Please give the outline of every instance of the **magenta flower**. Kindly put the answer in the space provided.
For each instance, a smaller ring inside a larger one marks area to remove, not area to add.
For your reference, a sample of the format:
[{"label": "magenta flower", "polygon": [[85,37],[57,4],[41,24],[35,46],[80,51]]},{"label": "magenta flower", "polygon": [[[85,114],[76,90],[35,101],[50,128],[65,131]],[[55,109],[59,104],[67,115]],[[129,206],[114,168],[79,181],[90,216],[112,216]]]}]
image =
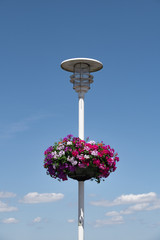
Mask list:
[{"label": "magenta flower", "polygon": [[72,151],[72,155],[76,157],[79,153],[77,150],[73,150],[75,151]]}]

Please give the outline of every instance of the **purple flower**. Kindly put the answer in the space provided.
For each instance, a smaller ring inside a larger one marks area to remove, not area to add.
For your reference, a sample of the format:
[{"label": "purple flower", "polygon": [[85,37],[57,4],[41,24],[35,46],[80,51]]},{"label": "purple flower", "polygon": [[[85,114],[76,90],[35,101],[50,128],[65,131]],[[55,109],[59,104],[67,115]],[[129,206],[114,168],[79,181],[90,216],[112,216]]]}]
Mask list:
[{"label": "purple flower", "polygon": [[82,163],[78,163],[79,168],[86,168],[86,166]]},{"label": "purple flower", "polygon": [[52,157],[53,157],[51,153],[50,153],[45,157],[48,159],[52,159]]},{"label": "purple flower", "polygon": [[62,139],[64,140],[62,141],[68,141],[68,138],[66,137]]},{"label": "purple flower", "polygon": [[69,138],[69,139],[73,137],[73,136],[74,135],[70,134],[66,136]]},{"label": "purple flower", "polygon": [[76,167],[70,165],[69,168],[68,166],[69,171],[74,172],[76,169]]}]

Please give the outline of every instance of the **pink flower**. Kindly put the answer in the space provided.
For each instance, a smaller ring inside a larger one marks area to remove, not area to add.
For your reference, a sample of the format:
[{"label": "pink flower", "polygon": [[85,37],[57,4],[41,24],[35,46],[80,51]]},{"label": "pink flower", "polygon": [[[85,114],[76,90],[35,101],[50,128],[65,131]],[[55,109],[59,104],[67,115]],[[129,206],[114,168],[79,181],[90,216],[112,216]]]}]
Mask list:
[{"label": "pink flower", "polygon": [[100,160],[99,159],[97,160],[93,160],[93,164],[95,164],[97,166],[101,165],[100,164]]},{"label": "pink flower", "polygon": [[76,156],[78,157],[78,159],[82,161],[86,159],[83,157],[85,156],[81,155]]},{"label": "pink flower", "polygon": [[72,153],[72,154],[75,158],[79,153],[77,150],[73,150]]},{"label": "pink flower", "polygon": [[98,150],[99,147],[97,145],[93,145],[92,148],[93,149]]},{"label": "pink flower", "polygon": [[119,157],[115,157],[115,159],[118,163],[119,160]]},{"label": "pink flower", "polygon": [[90,147],[88,146],[84,146],[84,150],[89,151],[90,149]]},{"label": "pink flower", "polygon": [[108,160],[107,158],[107,162],[110,164],[108,165],[112,165],[114,163],[114,159],[113,158],[109,158]]},{"label": "pink flower", "polygon": [[100,164],[99,167],[100,169],[105,170],[107,168],[103,165],[105,164]]},{"label": "pink flower", "polygon": [[103,156],[103,152],[98,152],[98,156],[101,157]]},{"label": "pink flower", "polygon": [[103,154],[107,155],[107,154],[111,153],[107,150],[105,149],[103,150]]}]

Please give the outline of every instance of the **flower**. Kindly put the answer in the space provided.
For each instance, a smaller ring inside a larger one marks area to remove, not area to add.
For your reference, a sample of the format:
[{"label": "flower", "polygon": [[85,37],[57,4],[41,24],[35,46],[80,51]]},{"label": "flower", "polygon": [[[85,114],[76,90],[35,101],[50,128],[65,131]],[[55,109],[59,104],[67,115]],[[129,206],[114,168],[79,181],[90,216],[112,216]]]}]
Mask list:
[{"label": "flower", "polygon": [[98,151],[96,150],[92,151],[91,150],[91,155],[96,156],[98,156]]},{"label": "flower", "polygon": [[86,146],[85,145],[84,150],[89,151],[90,149],[90,147],[89,146]]},{"label": "flower", "polygon": [[60,149],[59,156],[60,157],[62,156],[65,155],[65,151],[61,150]]},{"label": "flower", "polygon": [[90,169],[88,170],[94,173],[88,179],[95,180],[99,183],[110,175],[110,173],[116,171],[116,164],[119,160],[118,154],[116,153],[114,149],[109,146],[111,145],[105,145],[102,141],[101,143],[97,143],[94,141],[87,142],[77,137],[73,137],[73,135],[68,135],[67,137],[63,138],[63,140],[49,147],[44,153],[45,157],[44,162],[44,166],[47,170],[47,174],[51,176],[52,178],[64,181],[71,177],[71,173],[81,170],[85,173],[85,169]]},{"label": "flower", "polygon": [[87,143],[94,145],[95,143],[96,142],[92,140]]},{"label": "flower", "polygon": [[60,143],[57,148],[59,150],[63,150],[64,149],[64,145]]}]

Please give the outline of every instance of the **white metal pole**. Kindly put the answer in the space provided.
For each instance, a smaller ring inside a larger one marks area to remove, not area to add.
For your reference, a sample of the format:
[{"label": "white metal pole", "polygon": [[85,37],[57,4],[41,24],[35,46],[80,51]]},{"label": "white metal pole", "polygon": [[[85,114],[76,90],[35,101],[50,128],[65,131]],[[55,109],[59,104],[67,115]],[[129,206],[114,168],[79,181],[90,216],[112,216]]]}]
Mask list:
[{"label": "white metal pole", "polygon": [[83,140],[84,140],[84,93],[79,93],[79,138]]},{"label": "white metal pole", "polygon": [[[78,240],[84,240],[84,181],[78,181]],[[79,138],[83,140],[84,140],[84,93],[79,93]]]},{"label": "white metal pole", "polygon": [[84,238],[84,181],[78,181],[78,201],[79,199],[78,204],[78,240],[83,240]]}]

